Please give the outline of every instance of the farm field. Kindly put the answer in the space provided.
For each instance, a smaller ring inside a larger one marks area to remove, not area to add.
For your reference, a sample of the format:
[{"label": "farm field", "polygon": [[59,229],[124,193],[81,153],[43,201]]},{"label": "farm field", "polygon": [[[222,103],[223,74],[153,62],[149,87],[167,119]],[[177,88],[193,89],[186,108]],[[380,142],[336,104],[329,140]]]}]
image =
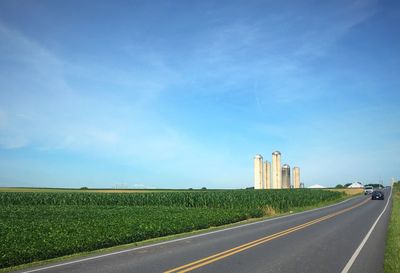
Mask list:
[{"label": "farm field", "polygon": [[181,191],[126,193],[66,192],[0,192],[0,262],[1,268],[87,251],[140,241],[153,238],[237,222],[246,219],[281,213],[334,201],[342,198],[344,193],[331,191],[299,189],[300,190],[232,190],[210,191]]},{"label": "farm field", "polygon": [[357,195],[362,194],[364,193],[364,189],[362,188],[345,188],[341,189],[329,189],[327,190],[338,192],[342,192],[346,194],[347,195]]}]

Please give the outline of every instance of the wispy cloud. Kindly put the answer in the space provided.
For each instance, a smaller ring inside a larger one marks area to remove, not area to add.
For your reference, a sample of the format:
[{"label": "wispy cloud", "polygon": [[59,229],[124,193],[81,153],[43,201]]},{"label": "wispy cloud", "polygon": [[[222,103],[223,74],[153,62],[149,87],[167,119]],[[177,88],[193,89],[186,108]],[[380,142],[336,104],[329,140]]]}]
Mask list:
[{"label": "wispy cloud", "polygon": [[5,149],[15,149],[24,147],[29,144],[27,139],[22,136],[0,136],[0,147],[4,148]]},{"label": "wispy cloud", "polygon": [[378,12],[378,1],[373,0],[371,1],[345,1],[341,3],[340,8],[334,12],[326,10],[320,13],[310,14],[309,23],[309,27],[303,32],[299,32],[298,49],[294,51],[296,57],[315,58],[323,56],[327,54],[333,46],[353,30],[358,25],[366,21]]},{"label": "wispy cloud", "polygon": [[[0,157],[11,153],[22,154],[25,150],[38,155],[65,155],[74,157],[74,163],[83,157],[124,167],[135,174],[134,180],[126,180],[114,173],[115,181],[142,181],[147,185],[156,185],[149,179],[153,177],[201,184],[205,180],[215,186],[226,184],[240,186],[251,181],[251,156],[260,149],[280,149],[290,151],[298,163],[309,169],[320,154],[330,153],[332,157],[324,157],[320,164],[331,164],[340,158],[340,150],[345,148],[361,153],[363,145],[372,145],[376,154],[382,155],[377,148],[380,144],[387,153],[398,148],[396,141],[369,128],[369,124],[384,124],[376,130],[382,131],[395,124],[379,121],[389,119],[380,108],[368,108],[385,88],[371,88],[378,85],[377,80],[354,69],[347,71],[341,51],[349,47],[346,43],[353,34],[360,34],[359,26],[373,19],[380,6],[380,1],[342,1],[331,3],[314,1],[246,4],[235,2],[224,5],[205,3],[195,12],[181,8],[184,12],[177,11],[172,19],[161,7],[156,21],[140,16],[131,21],[133,15],[117,13],[129,27],[121,28],[114,20],[110,20],[111,28],[119,29],[114,33],[108,32],[106,45],[98,22],[89,24],[77,15],[75,25],[58,22],[65,32],[56,34],[53,29],[41,29],[43,35],[37,35],[38,28],[33,20],[31,29],[21,20],[0,21]],[[353,155],[347,157],[347,163],[358,159],[360,168],[372,162],[373,152],[364,152],[365,159]],[[368,137],[359,142],[354,141],[360,131],[389,141],[379,143]],[[38,163],[31,171],[37,175],[40,169],[46,175],[48,161],[44,158],[42,166]],[[102,175],[83,171],[87,178],[103,179]],[[383,96],[380,101],[384,106],[396,104]],[[313,151],[314,157],[305,157],[306,146]],[[31,17],[40,16],[55,7],[49,6],[47,11],[39,11]],[[323,178],[322,171],[316,176],[307,176],[310,180]],[[48,41],[49,37],[62,46],[56,46]],[[149,1],[145,13],[154,5]],[[188,24],[182,27],[181,15]],[[81,38],[90,32],[90,40]],[[369,118],[368,112],[374,113],[376,118]],[[395,90],[397,85],[392,81],[391,89]],[[11,169],[9,165],[3,164],[3,169]],[[78,28],[83,22],[87,29]],[[339,79],[344,73],[346,82]],[[370,55],[360,56],[368,60]],[[136,12],[141,12],[139,4]]]},{"label": "wispy cloud", "polygon": [[[9,61],[30,72],[30,76],[13,74],[13,79],[1,78],[2,86],[13,89],[13,93],[2,93],[1,109],[2,129],[0,141],[1,148],[16,149],[28,146],[33,149],[52,151],[67,151],[112,161],[117,164],[137,166],[148,168],[149,162],[159,165],[159,171],[168,173],[172,169],[181,168],[176,177],[187,178],[197,174],[201,180],[205,178],[205,172],[195,167],[207,162],[208,173],[213,175],[213,182],[221,178],[221,168],[230,169],[228,161],[229,154],[214,150],[217,147],[205,145],[195,137],[184,132],[170,120],[164,118],[155,108],[161,93],[176,82],[180,76],[161,63],[152,64],[155,73],[161,73],[162,77],[152,74],[147,75],[139,70],[121,70],[117,68],[97,68],[85,63],[76,63],[72,65],[67,61],[57,56],[19,32],[2,25],[1,40],[7,40],[9,50],[15,58],[9,57]],[[96,88],[85,90],[75,87],[69,83],[69,79],[79,75],[89,82],[107,82],[114,90],[97,92]],[[126,90],[118,91],[118,86],[123,86]],[[38,77],[43,80],[37,82]]]},{"label": "wispy cloud", "polygon": [[212,91],[224,93],[232,90],[251,96],[254,91],[253,86],[256,81],[258,89],[254,104],[268,104],[272,101],[279,103],[286,104],[317,99],[324,94],[324,84],[316,76],[313,67],[315,59],[323,58],[337,44],[357,26],[372,17],[378,11],[376,1],[342,1],[334,8],[330,5],[321,3],[319,11],[307,10],[298,15],[299,5],[291,5],[276,15],[255,19],[251,18],[235,20],[220,19],[220,25],[203,34],[202,39],[203,43],[196,46],[193,51],[194,75],[201,75],[194,79],[200,85],[211,82],[219,87]]}]

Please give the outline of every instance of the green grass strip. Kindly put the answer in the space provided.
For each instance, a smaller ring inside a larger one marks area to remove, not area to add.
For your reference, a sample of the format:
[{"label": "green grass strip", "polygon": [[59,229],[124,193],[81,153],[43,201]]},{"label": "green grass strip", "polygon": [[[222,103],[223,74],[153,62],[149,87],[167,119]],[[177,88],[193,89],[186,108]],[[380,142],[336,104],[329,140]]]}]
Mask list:
[{"label": "green grass strip", "polygon": [[400,182],[394,183],[393,194],[393,204],[391,216],[388,231],[386,245],[384,265],[384,273],[400,273]]}]

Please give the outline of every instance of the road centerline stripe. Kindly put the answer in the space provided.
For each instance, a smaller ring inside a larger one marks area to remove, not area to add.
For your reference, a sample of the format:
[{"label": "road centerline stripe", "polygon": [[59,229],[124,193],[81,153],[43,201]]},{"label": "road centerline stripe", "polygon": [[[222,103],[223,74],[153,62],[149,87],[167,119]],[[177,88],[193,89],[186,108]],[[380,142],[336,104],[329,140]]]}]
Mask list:
[{"label": "road centerline stripe", "polygon": [[209,256],[169,270],[163,273],[173,273],[177,272],[182,273],[187,272],[214,262],[233,255],[256,246],[267,242],[272,240],[289,234],[326,220],[351,210],[356,208],[368,202],[370,199],[365,199],[364,201],[352,206],[310,221],[287,229],[252,241],[238,246]]}]

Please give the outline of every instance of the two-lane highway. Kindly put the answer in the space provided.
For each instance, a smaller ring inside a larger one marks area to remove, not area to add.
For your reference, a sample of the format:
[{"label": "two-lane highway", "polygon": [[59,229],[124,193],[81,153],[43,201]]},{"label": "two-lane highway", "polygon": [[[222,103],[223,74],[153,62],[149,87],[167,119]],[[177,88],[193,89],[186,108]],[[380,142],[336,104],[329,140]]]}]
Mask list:
[{"label": "two-lane highway", "polygon": [[370,200],[370,196],[360,196],[332,206],[236,227],[147,246],[129,249],[122,251],[30,269],[20,272],[74,272],[103,273],[114,272],[120,273],[131,272],[239,272],[250,272],[254,273],[263,272],[305,272],[309,273],[316,272],[367,272],[376,273],[383,272],[383,260],[387,223],[390,213],[390,190],[385,191],[385,201]]}]

